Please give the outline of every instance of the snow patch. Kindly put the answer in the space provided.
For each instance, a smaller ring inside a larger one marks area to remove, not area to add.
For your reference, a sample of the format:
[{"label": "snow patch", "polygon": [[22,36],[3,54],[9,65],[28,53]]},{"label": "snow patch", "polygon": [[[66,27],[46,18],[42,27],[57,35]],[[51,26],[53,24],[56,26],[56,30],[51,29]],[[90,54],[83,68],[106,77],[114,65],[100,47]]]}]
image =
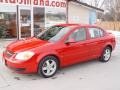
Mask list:
[{"label": "snow patch", "polygon": [[109,32],[113,34],[117,37],[120,37],[120,31],[108,30],[106,31]]}]

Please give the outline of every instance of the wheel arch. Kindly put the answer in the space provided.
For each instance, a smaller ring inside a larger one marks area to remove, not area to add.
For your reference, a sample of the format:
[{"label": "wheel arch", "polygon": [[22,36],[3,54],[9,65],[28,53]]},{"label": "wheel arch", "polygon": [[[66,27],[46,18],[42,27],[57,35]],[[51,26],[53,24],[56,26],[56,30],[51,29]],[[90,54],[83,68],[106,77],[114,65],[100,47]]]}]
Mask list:
[{"label": "wheel arch", "polygon": [[110,47],[112,52],[113,48],[111,44],[107,44],[105,45],[104,45],[103,49],[101,51],[100,57],[102,55],[106,47]]},{"label": "wheel arch", "polygon": [[38,67],[42,60],[43,59],[48,56],[55,56],[53,57],[57,58],[58,62],[58,68],[59,66],[58,70],[59,69],[61,65],[60,58],[59,56],[53,53],[52,54],[48,54],[40,55],[37,60],[37,62],[38,66],[37,64],[37,69],[38,71]]},{"label": "wheel arch", "polygon": [[102,51],[101,56],[99,58],[100,61],[105,62],[107,61],[104,61],[103,56],[105,49],[109,47],[111,50],[112,53],[113,48],[111,44],[106,44]]},{"label": "wheel arch", "polygon": [[105,48],[108,47],[111,49],[112,52],[113,48],[111,44],[108,44],[108,46],[107,44]]},{"label": "wheel arch", "polygon": [[48,56],[55,56],[53,57],[57,58],[58,62],[58,68],[60,68],[61,62],[60,63],[60,58],[55,54],[49,54],[44,57],[44,58]]}]

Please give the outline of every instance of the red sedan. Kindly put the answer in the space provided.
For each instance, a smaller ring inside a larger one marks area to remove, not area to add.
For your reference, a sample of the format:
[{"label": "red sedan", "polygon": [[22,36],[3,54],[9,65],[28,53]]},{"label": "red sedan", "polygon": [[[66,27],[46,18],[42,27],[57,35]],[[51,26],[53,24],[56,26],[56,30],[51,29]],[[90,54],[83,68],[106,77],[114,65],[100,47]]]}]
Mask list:
[{"label": "red sedan", "polygon": [[16,41],[10,44],[6,49],[3,54],[3,62],[4,60],[6,66],[11,68],[21,73],[37,73],[42,76],[46,78],[53,76],[57,71],[58,69],[69,65],[74,64],[85,61],[87,61],[98,58],[99,60],[103,62],[107,62],[110,60],[111,54],[115,47],[116,41],[115,43],[115,38],[112,34],[107,32],[101,28],[96,26],[87,25],[69,24],[64,24],[60,25],[56,25],[51,27],[47,30],[44,31],[37,36],[35,37],[29,38],[22,40]]}]

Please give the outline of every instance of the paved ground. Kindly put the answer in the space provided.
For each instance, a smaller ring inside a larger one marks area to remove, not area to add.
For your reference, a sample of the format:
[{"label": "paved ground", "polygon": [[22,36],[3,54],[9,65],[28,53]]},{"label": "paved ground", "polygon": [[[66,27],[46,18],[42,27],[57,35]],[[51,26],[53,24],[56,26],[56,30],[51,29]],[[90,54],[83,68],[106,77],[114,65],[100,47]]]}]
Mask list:
[{"label": "paved ground", "polygon": [[54,77],[47,79],[42,78],[35,74],[18,74],[12,71],[5,67],[1,60],[2,52],[5,48],[9,41],[0,41],[0,90],[120,90],[120,37],[117,37],[117,46],[115,50],[112,55],[110,62],[106,63],[102,63],[96,60],[97,61],[92,61],[84,63],[83,63],[69,67],[66,68],[59,71]]}]

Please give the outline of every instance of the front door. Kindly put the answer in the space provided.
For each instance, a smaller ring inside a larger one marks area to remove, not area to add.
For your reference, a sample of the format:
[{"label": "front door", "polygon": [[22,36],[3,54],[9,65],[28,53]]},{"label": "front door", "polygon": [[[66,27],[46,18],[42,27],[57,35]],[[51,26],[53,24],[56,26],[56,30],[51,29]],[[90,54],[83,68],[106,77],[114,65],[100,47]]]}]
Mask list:
[{"label": "front door", "polygon": [[20,39],[23,38],[31,37],[32,30],[31,32],[32,28],[31,30],[32,26],[32,18],[31,14],[32,16],[31,11],[31,7],[27,6],[19,6],[19,37]]},{"label": "front door", "polygon": [[81,62],[88,59],[89,57],[89,53],[88,49],[90,49],[85,45],[87,45],[86,42],[87,41],[86,38],[87,40],[86,28],[82,28],[78,29],[73,32],[72,33],[68,38],[67,42],[69,42],[69,44],[66,44],[63,49],[62,54],[63,54],[62,57],[63,55],[64,66],[77,63],[80,62]]}]

